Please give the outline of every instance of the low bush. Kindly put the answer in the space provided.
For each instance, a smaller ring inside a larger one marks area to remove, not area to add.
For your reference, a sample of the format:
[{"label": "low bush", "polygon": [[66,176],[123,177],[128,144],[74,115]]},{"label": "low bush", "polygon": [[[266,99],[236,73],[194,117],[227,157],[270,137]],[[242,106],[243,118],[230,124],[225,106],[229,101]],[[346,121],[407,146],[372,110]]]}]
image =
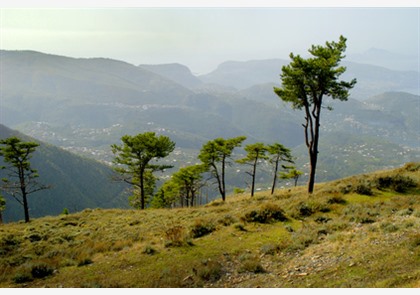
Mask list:
[{"label": "low bush", "polygon": [[361,195],[372,196],[373,196],[373,192],[372,189],[369,184],[363,183],[359,183],[356,187],[354,191],[356,191],[354,192]]},{"label": "low bush", "polygon": [[332,197],[327,200],[327,204],[339,204],[343,205],[347,204],[347,201],[343,198],[340,196],[334,196]]},{"label": "low bush", "polygon": [[149,255],[153,255],[157,253],[158,251],[151,246],[149,245],[145,247],[142,253]]},{"label": "low bush", "polygon": [[12,234],[8,234],[0,238],[0,257],[7,254],[17,248],[18,248],[21,243],[21,239],[18,237]]},{"label": "low bush", "polygon": [[229,214],[226,215],[222,217],[224,218],[219,219],[218,222],[225,226],[228,226],[235,223],[237,221],[236,218]]},{"label": "low bush", "polygon": [[180,226],[173,226],[165,231],[165,236],[166,240],[165,245],[167,247],[176,246],[174,247],[181,246],[182,246],[186,244],[186,240],[185,231],[184,227]]},{"label": "low bush", "polygon": [[397,175],[393,177],[390,176],[380,177],[376,179],[377,188],[381,190],[387,189],[391,189],[396,192],[403,193],[407,192],[408,190],[417,186],[416,182],[412,179],[410,177],[399,175]]},{"label": "low bush", "polygon": [[405,170],[411,172],[415,172],[420,170],[420,163],[416,163],[410,162],[411,163],[407,163],[404,167]]},{"label": "low bush", "polygon": [[279,245],[277,245],[273,243],[268,243],[270,244],[265,244],[260,247],[260,251],[262,254],[269,255],[273,255],[279,251],[280,249]]},{"label": "low bush", "polygon": [[242,219],[247,222],[269,223],[272,222],[279,221],[284,222],[282,221],[287,221],[288,219],[285,215],[283,210],[277,205],[273,204],[266,204],[258,210],[253,210],[245,214],[245,215]]},{"label": "low bush", "polygon": [[17,284],[22,284],[28,282],[33,281],[33,280],[32,276],[28,273],[22,273],[20,272],[16,274],[15,275],[12,279],[13,282]]},{"label": "low bush", "polygon": [[209,234],[215,230],[217,228],[216,227],[212,221],[206,221],[201,219],[197,219],[191,229],[191,237],[194,238],[198,238]]},{"label": "low bush", "polygon": [[300,202],[295,208],[293,215],[294,217],[299,219],[300,218],[308,217],[316,213],[317,212],[324,212],[322,213],[330,212],[331,210],[328,205],[313,201],[309,201],[311,202]]},{"label": "low bush", "polygon": [[223,273],[223,266],[219,262],[208,259],[210,260],[203,261],[202,264],[196,271],[197,276],[201,279],[208,282],[215,282],[217,281],[222,277]]},{"label": "low bush", "polygon": [[245,224],[240,223],[236,223],[234,226],[234,228],[240,231],[242,231],[246,232],[247,230],[244,225]]},{"label": "low bush", "polygon": [[31,270],[31,274],[33,278],[43,278],[47,276],[52,275],[54,270],[51,266],[44,262],[39,262],[32,265]]},{"label": "low bush", "polygon": [[241,262],[241,265],[239,266],[238,271],[240,273],[250,272],[255,273],[264,273],[265,271],[258,257],[250,254],[245,254],[238,258]]}]

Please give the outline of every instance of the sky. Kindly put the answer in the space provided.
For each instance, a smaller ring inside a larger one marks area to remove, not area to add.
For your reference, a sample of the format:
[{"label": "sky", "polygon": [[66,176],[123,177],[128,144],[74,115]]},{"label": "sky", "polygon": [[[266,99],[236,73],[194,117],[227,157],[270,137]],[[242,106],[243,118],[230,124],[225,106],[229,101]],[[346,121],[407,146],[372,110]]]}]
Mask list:
[{"label": "sky", "polygon": [[0,47],[5,50],[32,50],[53,54],[75,57],[103,57],[121,60],[134,64],[157,64],[177,62],[186,65],[196,74],[204,74],[213,70],[221,63],[228,60],[236,60],[243,61],[257,59],[282,58],[287,59],[290,52],[305,55],[312,44],[323,44],[327,41],[336,41],[341,34],[347,38],[347,54],[361,53],[371,48],[378,48],[405,55],[419,56],[420,40],[420,7],[286,7],[183,7],[144,7],[134,6],[105,7],[76,5],[72,8],[44,6],[16,6],[0,6]]}]

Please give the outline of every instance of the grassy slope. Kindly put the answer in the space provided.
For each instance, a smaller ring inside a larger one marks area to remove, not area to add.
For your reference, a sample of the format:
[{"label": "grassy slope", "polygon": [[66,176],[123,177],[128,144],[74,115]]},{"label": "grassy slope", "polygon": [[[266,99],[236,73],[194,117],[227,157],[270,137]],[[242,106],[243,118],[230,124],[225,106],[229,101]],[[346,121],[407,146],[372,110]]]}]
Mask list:
[{"label": "grassy slope", "polygon": [[[35,219],[29,224],[17,223],[0,226],[0,287],[237,287],[420,287],[420,163],[393,170],[355,176],[333,182],[318,184],[314,195],[308,197],[304,187],[278,191],[271,197],[268,192],[260,193],[251,199],[248,195],[230,196],[225,204],[219,200],[200,208],[162,210],[86,210],[80,213]],[[406,176],[415,181],[417,185],[402,194],[378,184],[378,179],[397,179],[401,176]],[[284,213],[288,220],[265,223],[246,221],[245,217],[252,211],[260,212]],[[214,228],[212,233],[197,238],[192,237],[193,231]],[[371,188],[372,196],[357,193],[361,188]]]}]

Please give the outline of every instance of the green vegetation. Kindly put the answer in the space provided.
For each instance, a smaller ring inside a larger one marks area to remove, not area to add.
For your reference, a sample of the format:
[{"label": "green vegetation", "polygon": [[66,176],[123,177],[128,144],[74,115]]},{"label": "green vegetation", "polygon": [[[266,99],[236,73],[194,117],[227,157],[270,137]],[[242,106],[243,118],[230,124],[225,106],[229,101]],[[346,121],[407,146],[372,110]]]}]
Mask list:
[{"label": "green vegetation", "polygon": [[[35,142],[39,144],[30,161],[32,166],[38,170],[39,177],[35,180],[45,184],[51,184],[51,189],[44,190],[29,197],[30,217],[37,218],[42,216],[57,215],[62,214],[63,208],[67,208],[71,212],[77,212],[87,208],[127,208],[127,197],[123,194],[128,185],[111,181],[111,175],[114,173],[112,169],[106,165],[90,159],[81,157],[57,147],[46,143],[38,141],[25,135],[7,128],[0,124],[0,139],[4,139],[16,136],[26,142]],[[21,204],[6,193],[2,193],[6,203],[6,208],[3,212],[3,220],[5,223],[24,219],[24,214]],[[7,178],[7,169],[0,170],[0,178]],[[0,158],[0,166],[5,166],[2,156]]]},{"label": "green vegetation", "polygon": [[[39,177],[37,170],[31,167],[31,163],[30,160],[32,156],[39,144],[32,142],[24,142],[17,137],[11,137],[0,141],[0,156],[4,157],[4,162],[9,166],[2,166],[1,169],[5,169],[8,171],[7,178],[2,179],[3,183],[0,188],[9,194],[22,205],[24,210],[25,222],[30,222],[28,199],[28,196],[33,193],[49,188],[49,186],[41,184],[34,179]],[[4,204],[0,204],[1,206],[0,211],[2,211]]]},{"label": "green vegetation", "polygon": [[157,160],[167,156],[175,149],[175,143],[166,136],[156,136],[154,132],[147,132],[133,136],[126,135],[121,138],[122,145],[111,145],[112,151],[115,155],[114,163],[117,165],[114,169],[122,176],[122,181],[131,184],[134,188],[134,194],[139,193],[140,202],[134,202],[134,207],[145,209],[148,197],[151,197],[154,191],[155,183],[153,172],[165,170],[173,166],[151,164],[152,160]]},{"label": "green vegetation", "polygon": [[230,158],[235,148],[239,147],[246,138],[245,136],[240,136],[233,138],[227,139],[221,138],[217,138],[213,140],[209,141],[205,144],[203,146],[198,157],[206,168],[216,180],[218,185],[218,189],[223,201],[225,201],[226,197],[226,190],[225,177],[226,165],[230,165]]},{"label": "green vegetation", "polygon": [[[33,219],[28,223],[9,223],[0,226],[0,287],[284,287],[420,287],[420,236],[418,230],[420,226],[420,163],[410,163],[401,168],[354,176],[326,183],[316,184],[316,189],[309,199],[305,187],[300,186],[276,191],[257,192],[253,198],[244,195],[230,196],[225,202],[218,200],[202,207],[167,209],[129,210],[115,209],[87,209],[78,213]],[[372,195],[358,194],[355,189],[362,182],[371,189]]]},{"label": "green vegetation", "polygon": [[251,188],[251,197],[254,196],[255,185],[256,171],[257,164],[263,160],[267,160],[268,156],[266,155],[267,151],[267,147],[263,144],[265,143],[258,142],[257,143],[251,144],[246,145],[244,149],[247,153],[245,157],[241,159],[237,160],[237,163],[250,165],[252,167],[251,172],[246,172],[252,177]]},{"label": "green vegetation", "polygon": [[344,52],[346,49],[346,38],[340,36],[339,42],[326,42],[325,47],[313,45],[309,51],[313,57],[305,59],[298,55],[290,54],[292,60],[290,64],[282,67],[282,72],[281,76],[282,84],[282,88],[275,87],[274,91],[283,101],[291,103],[294,109],[304,109],[305,113],[305,123],[303,124],[305,137],[305,143],[308,149],[310,162],[310,169],[308,185],[308,192],[312,194],[315,183],[315,176],[319,150],[320,117],[324,96],[343,101],[347,100],[349,96],[349,91],[356,83],[356,78],[350,82],[338,81],[338,77],[345,72],[346,68],[338,65],[344,57]]}]

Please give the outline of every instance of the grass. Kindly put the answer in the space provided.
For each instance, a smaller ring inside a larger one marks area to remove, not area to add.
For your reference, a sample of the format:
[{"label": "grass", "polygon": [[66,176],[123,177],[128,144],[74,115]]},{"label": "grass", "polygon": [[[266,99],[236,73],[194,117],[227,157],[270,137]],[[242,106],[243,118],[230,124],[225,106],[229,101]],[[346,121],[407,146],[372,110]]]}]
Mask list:
[{"label": "grass", "polygon": [[[274,195],[264,192],[257,193],[253,198],[243,195],[229,196],[226,202],[215,201],[203,207],[175,209],[121,210],[88,209],[79,213],[35,219],[29,223],[13,223],[0,226],[0,287],[223,287],[420,287],[420,173],[419,164],[412,163],[398,169],[351,177],[317,185],[314,194],[308,196],[304,187],[276,191]],[[358,189],[361,182],[371,194]]]}]

